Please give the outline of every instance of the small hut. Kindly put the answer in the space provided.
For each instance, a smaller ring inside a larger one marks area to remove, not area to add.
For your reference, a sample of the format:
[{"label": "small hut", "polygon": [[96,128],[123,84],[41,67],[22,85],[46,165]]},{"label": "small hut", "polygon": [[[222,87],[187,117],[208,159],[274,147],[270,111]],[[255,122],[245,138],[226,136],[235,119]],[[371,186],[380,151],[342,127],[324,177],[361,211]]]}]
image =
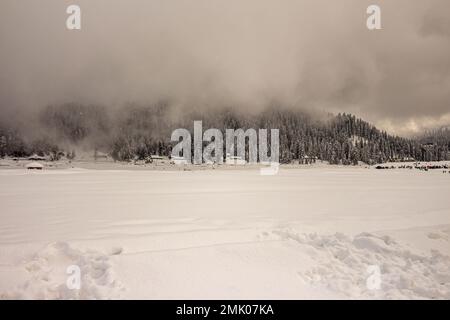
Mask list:
[{"label": "small hut", "polygon": [[37,162],[32,162],[28,164],[27,163],[26,168],[29,170],[41,170],[45,167],[43,165]]},{"label": "small hut", "polygon": [[188,164],[188,160],[183,157],[177,156],[172,156],[171,158],[171,162],[170,162],[171,164],[180,165],[186,165]]},{"label": "small hut", "polygon": [[108,158],[108,154],[95,150],[94,153],[94,159],[95,161],[100,160],[107,160]]},{"label": "small hut", "polygon": [[312,164],[316,163],[316,160],[319,159],[315,156],[311,156],[305,155],[299,159],[299,164]]},{"label": "small hut", "polygon": [[228,165],[244,165],[247,163],[245,159],[244,159],[240,156],[231,156],[228,152],[226,156],[225,163]]}]

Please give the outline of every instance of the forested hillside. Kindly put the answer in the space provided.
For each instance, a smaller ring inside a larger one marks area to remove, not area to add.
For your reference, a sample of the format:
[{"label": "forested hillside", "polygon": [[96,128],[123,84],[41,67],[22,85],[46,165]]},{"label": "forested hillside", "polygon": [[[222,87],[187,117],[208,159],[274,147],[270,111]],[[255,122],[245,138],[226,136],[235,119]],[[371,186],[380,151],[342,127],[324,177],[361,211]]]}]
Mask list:
[{"label": "forested hillside", "polygon": [[203,120],[203,128],[234,129],[263,128],[280,130],[280,157],[282,162],[286,163],[305,158],[325,160],[333,164],[356,164],[360,161],[370,164],[392,161],[428,161],[449,159],[450,135],[448,129],[429,132],[418,138],[410,139],[393,136],[350,114],[326,115],[317,116],[304,111],[288,109],[270,108],[256,114],[249,114],[233,108],[211,109],[199,111],[192,111],[188,114],[174,116],[171,108],[163,103],[151,106],[128,105],[119,110],[110,110],[104,107],[75,104],[71,103],[58,106],[48,106],[41,111],[38,121],[41,133],[30,136],[25,129],[15,124],[4,121],[0,124],[0,156],[23,157],[34,153],[56,159],[66,156],[70,158],[76,157],[74,151],[79,148],[102,151],[111,155],[115,160],[126,161],[134,159],[144,159],[152,154],[169,155],[172,147],[170,140],[171,132],[177,128],[184,128],[193,131],[193,120]]}]

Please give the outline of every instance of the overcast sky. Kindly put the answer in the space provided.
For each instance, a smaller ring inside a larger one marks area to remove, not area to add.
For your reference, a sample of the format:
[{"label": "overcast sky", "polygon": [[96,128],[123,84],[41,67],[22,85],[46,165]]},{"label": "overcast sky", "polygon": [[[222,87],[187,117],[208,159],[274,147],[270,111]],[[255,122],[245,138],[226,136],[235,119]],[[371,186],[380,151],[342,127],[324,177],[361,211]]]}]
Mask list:
[{"label": "overcast sky", "polygon": [[[176,105],[209,107],[234,105],[256,110],[273,102],[297,108],[311,108],[335,112],[352,112],[391,132],[406,135],[426,127],[450,125],[450,0],[440,0],[218,0],[0,0],[0,116],[32,110],[48,104],[75,101],[115,106],[129,101],[150,102],[166,98]],[[77,3],[82,8],[82,31],[66,30],[66,6]],[[369,4],[379,4],[382,10],[382,30],[370,31],[366,28],[366,9]]]}]

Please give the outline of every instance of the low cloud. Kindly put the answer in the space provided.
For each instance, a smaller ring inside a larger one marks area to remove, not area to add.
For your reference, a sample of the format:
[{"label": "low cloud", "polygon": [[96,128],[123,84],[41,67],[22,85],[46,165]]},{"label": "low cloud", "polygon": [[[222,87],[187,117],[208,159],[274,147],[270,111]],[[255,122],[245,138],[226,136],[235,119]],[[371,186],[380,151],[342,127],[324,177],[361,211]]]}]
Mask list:
[{"label": "low cloud", "polygon": [[[256,110],[271,104],[336,112],[352,112],[392,132],[407,135],[425,127],[450,124],[450,53],[449,18],[450,4],[447,0],[415,1],[317,0],[242,0],[173,0],[126,1],[112,0],[77,0],[82,10],[82,31],[65,30],[66,8],[72,1],[43,0],[39,1],[1,0],[0,7],[0,105],[3,115],[26,115],[45,105],[71,101],[100,104],[110,107],[122,105],[128,102],[147,103],[163,100],[187,108],[197,107],[238,106],[243,109]],[[369,4],[379,4],[382,10],[382,30],[370,31],[366,28],[366,9]]]}]

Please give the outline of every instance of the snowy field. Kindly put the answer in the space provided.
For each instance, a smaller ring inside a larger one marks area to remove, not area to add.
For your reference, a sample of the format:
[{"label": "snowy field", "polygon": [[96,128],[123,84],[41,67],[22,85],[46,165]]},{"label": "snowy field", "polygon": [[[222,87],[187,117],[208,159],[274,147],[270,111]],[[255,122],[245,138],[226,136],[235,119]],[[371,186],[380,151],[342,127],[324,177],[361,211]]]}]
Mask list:
[{"label": "snowy field", "polygon": [[[276,176],[260,176],[258,170],[155,171],[63,169],[28,172],[23,169],[0,169],[0,298],[83,299],[135,298],[140,299],[305,299],[317,298],[372,299],[404,299],[417,298],[450,299],[450,174],[443,174],[441,170],[425,172],[417,170],[380,170],[361,168],[330,167],[303,169],[282,169]],[[70,290],[66,285],[66,268],[76,264],[81,270],[81,290]],[[373,271],[380,269],[379,286],[373,287]]]}]

